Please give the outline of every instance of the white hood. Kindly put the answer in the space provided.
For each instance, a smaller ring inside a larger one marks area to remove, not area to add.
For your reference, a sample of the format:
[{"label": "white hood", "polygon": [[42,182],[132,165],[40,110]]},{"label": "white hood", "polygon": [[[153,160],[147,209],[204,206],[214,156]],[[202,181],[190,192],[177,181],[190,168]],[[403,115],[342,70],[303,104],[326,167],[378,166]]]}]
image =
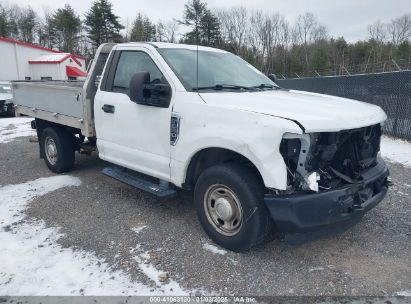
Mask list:
[{"label": "white hood", "polygon": [[296,121],[302,125],[306,132],[316,132],[325,131],[332,132],[363,127],[383,122],[386,118],[386,115],[380,107],[370,104],[349,99],[302,91],[268,90],[259,92],[220,92],[200,93],[200,95],[207,104],[270,115],[290,119]]}]

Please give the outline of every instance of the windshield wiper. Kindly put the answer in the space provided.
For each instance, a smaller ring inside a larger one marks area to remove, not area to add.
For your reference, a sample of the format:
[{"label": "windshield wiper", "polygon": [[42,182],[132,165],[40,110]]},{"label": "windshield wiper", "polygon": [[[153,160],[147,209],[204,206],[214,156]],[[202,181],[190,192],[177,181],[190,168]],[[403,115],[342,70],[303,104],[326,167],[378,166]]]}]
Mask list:
[{"label": "windshield wiper", "polygon": [[193,91],[206,90],[223,90],[227,89],[232,90],[250,90],[251,88],[249,87],[236,85],[222,84],[219,84],[212,86],[195,87],[194,86]]},{"label": "windshield wiper", "polygon": [[274,85],[268,84],[266,84],[262,83],[262,84],[254,86],[248,87],[251,89],[280,89],[280,87]]}]

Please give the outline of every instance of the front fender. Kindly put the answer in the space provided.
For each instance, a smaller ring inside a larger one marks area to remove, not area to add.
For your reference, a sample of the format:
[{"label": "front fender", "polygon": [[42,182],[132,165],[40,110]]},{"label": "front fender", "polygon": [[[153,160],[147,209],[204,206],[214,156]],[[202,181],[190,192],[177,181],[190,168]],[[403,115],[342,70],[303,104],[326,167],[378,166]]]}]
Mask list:
[{"label": "front fender", "polygon": [[[233,151],[242,155],[252,162],[259,171],[266,187],[285,191],[287,184],[287,168],[279,151],[279,147],[284,133],[288,132],[301,134],[302,131],[297,124],[289,120],[262,114],[202,104],[192,104],[184,108],[187,114],[181,112],[180,132],[178,142],[171,150],[171,171],[172,179],[178,187],[184,183],[188,167],[195,154],[204,149],[211,148],[221,148]],[[188,115],[191,111],[199,115]]]}]

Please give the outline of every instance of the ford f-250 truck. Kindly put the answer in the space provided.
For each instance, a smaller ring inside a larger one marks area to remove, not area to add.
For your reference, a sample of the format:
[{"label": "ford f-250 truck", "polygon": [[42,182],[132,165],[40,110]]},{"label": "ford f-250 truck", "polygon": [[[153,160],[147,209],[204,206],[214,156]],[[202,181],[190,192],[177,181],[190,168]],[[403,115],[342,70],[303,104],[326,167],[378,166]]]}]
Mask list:
[{"label": "ford f-250 truck", "polygon": [[218,244],[233,251],[244,251],[264,240],[273,228],[285,234],[290,241],[298,242],[299,236],[315,236],[324,231],[333,231],[351,226],[385,197],[388,187],[388,169],[379,155],[381,126],[387,115],[377,106],[343,98],[283,89],[251,65],[231,53],[212,48],[162,43],[127,43],[123,44],[105,44],[99,47],[88,71],[88,76],[84,83],[72,82],[13,82],[13,91],[17,112],[34,117],[32,126],[37,130],[41,156],[51,171],[58,173],[67,172],[73,168],[76,151],[87,153],[97,150],[100,158],[115,165],[102,170],[106,174],[130,185],[162,197],[173,195],[177,188],[192,190],[199,220],[209,237]]}]

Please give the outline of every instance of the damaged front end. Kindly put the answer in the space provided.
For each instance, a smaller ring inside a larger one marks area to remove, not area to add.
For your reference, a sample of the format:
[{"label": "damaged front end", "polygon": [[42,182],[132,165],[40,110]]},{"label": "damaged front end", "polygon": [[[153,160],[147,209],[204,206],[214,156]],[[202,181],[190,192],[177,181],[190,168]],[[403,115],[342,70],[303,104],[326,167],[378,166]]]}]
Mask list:
[{"label": "damaged front end", "polygon": [[377,156],[380,150],[381,126],[379,124],[371,126],[357,129],[336,132],[322,132],[299,135],[295,134],[285,134],[280,146],[280,150],[288,169],[288,192],[311,190],[315,192],[337,188],[345,184],[353,184],[357,182],[361,176],[361,172],[376,165],[377,163]]},{"label": "damaged front end", "polygon": [[280,151],[286,164],[288,172],[288,185],[287,190],[265,196],[265,202],[279,230],[288,234],[312,233],[323,228],[331,232],[331,226],[348,227],[360,219],[365,212],[379,203],[387,193],[389,172],[387,166],[379,155],[381,135],[381,126],[379,124],[367,127],[337,132],[322,132],[298,135],[298,134],[285,134],[280,147]]}]

